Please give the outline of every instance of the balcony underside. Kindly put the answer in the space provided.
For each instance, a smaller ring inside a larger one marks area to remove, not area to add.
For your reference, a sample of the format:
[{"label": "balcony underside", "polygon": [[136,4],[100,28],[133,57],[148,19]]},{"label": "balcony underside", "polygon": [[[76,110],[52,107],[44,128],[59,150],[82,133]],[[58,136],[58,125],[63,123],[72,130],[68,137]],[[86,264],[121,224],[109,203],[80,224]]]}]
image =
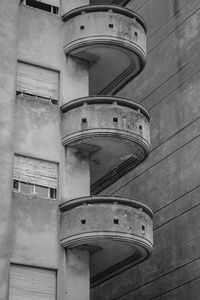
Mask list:
[{"label": "balcony underside", "polygon": [[100,40],[96,39],[96,41],[80,41],[80,47],[70,51],[69,53],[72,57],[82,59],[88,61],[89,65],[89,95],[95,95],[114,94],[120,89],[129,81],[138,75],[143,69],[145,65],[145,55],[136,48],[131,50],[122,46],[124,41],[117,41],[113,42],[103,38]]},{"label": "balcony underside", "polygon": [[90,252],[91,280],[92,287],[99,284],[126,269],[146,259],[150,254],[152,250],[152,212],[148,207],[136,201],[117,197],[87,197],[72,200],[61,205],[61,244],[65,247],[81,250],[86,250]]}]

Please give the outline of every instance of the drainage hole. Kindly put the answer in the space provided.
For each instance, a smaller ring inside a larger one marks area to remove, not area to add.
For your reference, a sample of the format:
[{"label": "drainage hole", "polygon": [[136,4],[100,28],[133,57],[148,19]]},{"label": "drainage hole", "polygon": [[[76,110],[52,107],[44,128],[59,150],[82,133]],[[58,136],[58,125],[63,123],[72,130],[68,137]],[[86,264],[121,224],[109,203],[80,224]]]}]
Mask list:
[{"label": "drainage hole", "polygon": [[113,28],[115,26],[113,24],[109,24],[109,28]]},{"label": "drainage hole", "polygon": [[80,28],[82,30],[84,30],[85,26],[83,25],[81,25]]},{"label": "drainage hole", "polygon": [[86,224],[86,219],[82,219],[81,222],[82,224]]},{"label": "drainage hole", "polygon": [[114,224],[119,224],[119,219],[115,219],[113,220]]},{"label": "drainage hole", "polygon": [[139,125],[139,129],[142,130],[142,125]]},{"label": "drainage hole", "polygon": [[113,122],[117,122],[116,123],[118,122],[118,118],[117,117],[113,117]]},{"label": "drainage hole", "polygon": [[136,38],[137,36],[138,38],[138,33],[137,32],[134,33]]},{"label": "drainage hole", "polygon": [[87,119],[86,118],[82,118],[82,123],[87,123]]},{"label": "drainage hole", "polygon": [[142,230],[145,231],[145,227],[146,226],[142,225]]}]

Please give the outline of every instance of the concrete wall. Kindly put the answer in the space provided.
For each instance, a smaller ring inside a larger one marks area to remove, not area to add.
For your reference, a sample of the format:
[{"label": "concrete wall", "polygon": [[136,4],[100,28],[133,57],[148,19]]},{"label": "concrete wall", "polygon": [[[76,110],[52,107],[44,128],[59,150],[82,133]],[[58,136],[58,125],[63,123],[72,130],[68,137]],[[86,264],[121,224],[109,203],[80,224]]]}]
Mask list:
[{"label": "concrete wall", "polygon": [[[14,151],[18,154],[51,161],[59,163],[60,179],[65,172],[64,168],[65,152],[61,142],[60,129],[60,105],[74,98],[88,95],[88,74],[87,67],[76,63],[70,58],[66,58],[63,50],[64,32],[64,24],[59,16],[54,15],[38,9],[16,3],[19,14],[12,12],[18,22],[18,34],[15,34],[18,40],[18,45],[13,38],[12,53],[8,58],[13,57],[12,79],[14,81],[12,89],[12,101],[16,104],[15,118],[13,114],[10,124],[14,124],[15,119],[15,127],[14,131],[15,139]],[[12,223],[15,227],[12,233],[11,239],[12,243],[12,252],[11,262],[16,263],[32,265],[43,267],[58,268],[59,262],[58,258],[60,249],[58,232],[59,228],[59,222],[58,209],[59,199],[54,201],[47,199],[15,193],[13,200],[13,208]],[[16,61],[17,59],[21,61],[59,71],[59,105],[53,105],[47,102],[24,96],[15,97]],[[9,182],[10,186],[6,189],[11,191],[12,183],[12,173],[9,175]],[[10,158],[10,168],[12,172],[13,166]],[[9,105],[9,113],[13,111]]]},{"label": "concrete wall", "polygon": [[61,15],[62,15],[68,12],[73,9],[80,7],[80,6],[89,5],[89,0],[61,0]]},{"label": "concrete wall", "polygon": [[39,197],[36,195],[33,196],[19,193],[13,193],[13,216],[12,220],[15,225],[12,233],[13,239],[13,253],[11,261],[20,264],[26,264],[32,266],[37,266],[54,269],[58,269],[58,243],[57,239],[58,229],[57,225],[58,221],[58,208],[57,201]]},{"label": "concrete wall", "polygon": [[200,272],[200,233],[199,229],[200,223],[200,201],[199,197],[200,187],[200,117],[200,87],[199,83],[200,77],[200,4],[198,0],[185,1],[181,0],[150,0],[146,1],[136,0],[130,3],[128,7],[140,13],[148,23],[148,52],[146,69],[137,78],[126,86],[118,95],[137,100],[151,111],[151,131],[152,151],[148,160],[101,193],[105,194],[137,198],[152,208],[154,212],[154,249],[153,254],[149,260],[135,267],[124,272],[95,289],[92,293],[92,299],[99,300],[117,300],[182,299],[199,299],[200,286],[199,282]]},{"label": "concrete wall", "polygon": [[16,50],[18,23],[18,5],[17,1],[11,0],[1,0],[0,19],[0,77],[0,134],[1,138],[0,151],[0,191],[1,189],[0,198],[0,277],[0,299],[2,300],[7,299],[9,263],[12,249],[12,243],[11,234],[12,230],[11,223],[11,214],[12,210],[11,206],[12,192],[13,153],[14,149],[13,136],[14,130],[15,88],[16,58],[17,56]]},{"label": "concrete wall", "polygon": [[60,71],[60,104],[62,105],[70,100],[88,95],[88,75],[87,66],[82,65],[77,63],[69,57],[66,58],[63,50],[65,37],[64,38],[65,31],[64,29],[65,25],[62,21],[60,16],[54,15],[39,9],[33,8],[28,6],[20,5],[19,30],[19,34],[18,59],[20,60]]}]

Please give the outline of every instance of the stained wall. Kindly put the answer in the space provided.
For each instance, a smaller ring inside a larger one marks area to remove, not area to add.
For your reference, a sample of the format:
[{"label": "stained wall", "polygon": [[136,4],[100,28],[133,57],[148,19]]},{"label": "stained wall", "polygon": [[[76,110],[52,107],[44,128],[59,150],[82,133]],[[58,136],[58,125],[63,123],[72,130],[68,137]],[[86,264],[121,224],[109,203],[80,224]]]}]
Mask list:
[{"label": "stained wall", "polygon": [[153,253],[149,260],[124,272],[96,288],[92,292],[92,299],[99,300],[116,300],[185,299],[199,299],[200,255],[200,233],[199,229],[200,223],[200,202],[199,198],[200,184],[200,94],[200,4],[198,0],[185,1],[181,0],[136,0],[129,3],[129,8],[135,10],[146,20],[148,28],[148,52],[146,68],[139,76],[122,89],[118,95],[135,100],[146,106],[151,115],[151,134],[152,150],[150,156],[146,161],[123,177],[101,193],[104,194],[137,198],[152,208],[154,213],[154,248]]}]

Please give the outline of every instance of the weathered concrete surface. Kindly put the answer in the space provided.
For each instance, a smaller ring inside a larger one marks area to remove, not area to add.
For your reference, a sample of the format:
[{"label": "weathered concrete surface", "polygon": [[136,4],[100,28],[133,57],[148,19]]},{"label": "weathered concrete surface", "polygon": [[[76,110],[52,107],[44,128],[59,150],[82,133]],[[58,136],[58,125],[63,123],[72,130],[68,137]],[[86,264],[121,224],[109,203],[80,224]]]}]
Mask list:
[{"label": "weathered concrete surface", "polygon": [[85,300],[89,300],[90,298],[90,280],[89,259],[89,253],[85,251],[81,251],[73,250],[68,249],[67,251],[66,249],[66,300],[79,300],[77,299]]},{"label": "weathered concrete surface", "polygon": [[129,300],[136,299],[140,300],[159,299],[165,300],[172,299],[199,299],[199,266],[200,262],[199,243],[199,169],[200,125],[199,115],[200,111],[199,102],[200,91],[199,86],[199,42],[200,38],[199,29],[199,16],[200,6],[199,1],[194,0],[188,1],[136,1],[129,6],[138,8],[138,12],[148,21],[149,37],[148,44],[149,52],[147,66],[142,74],[119,93],[126,97],[131,97],[134,93],[139,101],[150,109],[151,119],[151,133],[153,150],[148,160],[107,189],[104,193],[123,196],[137,195],[140,199],[152,208],[154,212],[154,235],[155,247],[151,258],[137,267],[125,272],[100,286],[92,292],[92,299],[99,300]]},{"label": "weathered concrete surface", "polygon": [[66,57],[63,50],[64,30],[62,21],[60,17],[28,6],[20,5],[19,29],[18,44],[19,42],[18,51],[18,59],[20,60],[60,71],[60,84],[59,88],[60,94],[60,105],[72,99],[88,95],[88,67],[84,64],[78,64],[69,57]]},{"label": "weathered concrete surface", "polygon": [[105,284],[97,289],[94,295],[95,299],[126,299],[143,299],[148,300],[163,294],[170,290],[182,285],[190,280],[192,281],[199,277],[199,230],[194,230],[195,227],[199,227],[199,222],[198,215],[200,211],[199,206],[173,220],[169,223],[155,230],[154,234],[155,242],[153,255],[144,263],[121,274]]},{"label": "weathered concrete surface", "polygon": [[60,111],[58,105],[53,105],[48,102],[42,101],[35,98],[31,98],[24,95],[23,97],[16,97],[16,115],[15,138],[15,153],[24,154],[24,155],[37,158],[56,162],[60,162],[62,150],[62,146],[60,140]]},{"label": "weathered concrete surface", "polygon": [[[119,273],[125,269],[148,258],[152,250],[153,240],[152,230],[153,228],[151,212],[144,207],[136,203],[126,200],[118,198],[107,199],[91,197],[91,203],[89,197],[87,197],[88,203],[85,197],[77,206],[61,213],[61,226],[60,237],[62,246],[69,248],[91,250],[90,264],[91,284],[96,285]],[[113,203],[113,201],[122,201],[123,203]],[[63,209],[67,209],[67,202],[66,205]],[[73,200],[70,204],[73,205]]]},{"label": "weathered concrete surface", "polygon": [[[152,228],[152,222],[151,217],[139,209],[124,205],[116,204],[98,204],[82,205],[62,213],[61,218],[61,240],[68,242],[73,246],[73,243],[78,244],[77,237],[83,238],[86,244],[95,243],[98,239],[96,236],[98,232],[99,239],[107,233],[111,240],[118,236],[119,239],[126,241],[126,237],[129,243],[131,243],[131,238],[133,244],[138,237],[138,244],[140,239],[145,239],[151,243],[153,243]],[[94,242],[90,241],[91,237],[93,237]],[[100,245],[103,249],[104,244]],[[111,256],[108,260],[112,260]]]},{"label": "weathered concrete surface", "polygon": [[[111,173],[117,176],[117,167],[129,158],[133,159],[132,164],[146,159],[150,150],[150,144],[149,121],[148,112],[133,102],[131,103],[125,99],[113,97],[99,96],[101,97],[86,97],[72,101],[72,109],[69,104],[62,107],[63,114],[62,119],[62,140],[64,145],[76,146],[83,149],[88,148],[91,153],[90,166],[91,186],[100,180],[104,180],[108,186],[108,181],[114,180]],[[102,188],[98,182],[98,187]],[[120,172],[123,171],[121,166]]]},{"label": "weathered concrete surface", "polygon": [[0,134],[1,138],[0,155],[0,187],[1,191],[0,202],[0,246],[1,244],[0,253],[0,300],[6,300],[8,296],[7,294],[8,288],[8,277],[10,257],[12,250],[12,238],[11,233],[12,229],[11,218],[12,181],[13,161],[13,154],[14,148],[13,139],[15,99],[15,86],[16,64],[16,49],[17,41],[18,19],[18,0],[1,0],[0,19],[0,97]]},{"label": "weathered concrete surface", "polygon": [[[95,129],[101,131],[99,130],[105,129],[105,131],[108,129],[112,129],[117,131],[121,131],[128,136],[130,135],[140,136],[146,140],[148,145],[150,144],[150,140],[149,123],[148,119],[141,113],[137,110],[129,107],[123,106],[116,104],[107,104],[103,103],[107,99],[102,97],[102,102],[101,104],[93,104],[87,105],[87,98],[85,98],[86,105],[81,106],[64,113],[62,120],[63,130],[63,137],[70,135],[74,135],[79,132],[84,132],[84,130],[91,130]],[[123,139],[123,137],[120,138]]]},{"label": "weathered concrete surface", "polygon": [[61,15],[62,15],[67,12],[73,9],[81,6],[88,5],[90,1],[88,0],[75,0],[77,1],[71,0],[61,0]]},{"label": "weathered concrete surface", "polygon": [[39,266],[45,268],[58,269],[58,248],[59,246],[57,238],[58,234],[58,219],[59,215],[58,208],[58,204],[57,200],[52,200],[39,197],[35,195],[29,195],[13,192],[13,203],[12,207],[13,213],[12,223],[14,224],[14,229],[12,233],[13,243],[13,252],[11,260],[12,263],[24,264],[32,266]]},{"label": "weathered concrete surface", "polygon": [[61,203],[71,199],[90,195],[90,180],[89,157],[89,153],[84,151],[80,151],[74,147],[65,147],[65,154],[63,172],[63,176],[61,179],[61,192],[60,199]]},{"label": "weathered concrete surface", "polygon": [[118,8],[111,11],[108,6],[106,11],[98,9],[98,4],[90,12],[90,5],[85,9],[78,8],[71,18],[70,12],[64,17],[65,25],[64,49],[66,54],[79,58],[88,60],[90,63],[89,67],[90,77],[90,95],[105,94],[111,94],[115,92],[126,82],[141,72],[144,67],[146,59],[146,38],[145,25],[142,20],[137,17],[133,12]]}]

